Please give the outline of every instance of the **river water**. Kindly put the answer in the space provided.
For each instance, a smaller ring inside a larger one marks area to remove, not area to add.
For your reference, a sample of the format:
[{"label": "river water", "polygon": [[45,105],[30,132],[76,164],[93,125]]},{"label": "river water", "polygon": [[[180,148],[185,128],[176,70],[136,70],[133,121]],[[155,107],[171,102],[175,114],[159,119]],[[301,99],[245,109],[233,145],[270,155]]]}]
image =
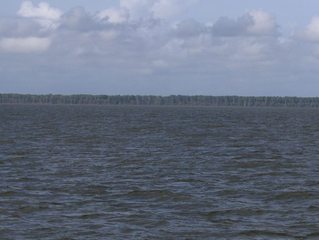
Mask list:
[{"label": "river water", "polygon": [[198,107],[135,107],[85,106],[45,106],[1,105],[0,113],[0,239],[186,239],[319,239],[319,109],[277,108],[220,108]]}]

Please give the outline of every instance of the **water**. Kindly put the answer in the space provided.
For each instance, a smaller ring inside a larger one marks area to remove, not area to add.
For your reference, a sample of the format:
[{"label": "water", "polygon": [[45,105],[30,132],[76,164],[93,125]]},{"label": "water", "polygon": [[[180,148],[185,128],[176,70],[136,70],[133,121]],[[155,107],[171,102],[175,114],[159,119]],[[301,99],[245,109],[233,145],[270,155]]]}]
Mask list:
[{"label": "water", "polygon": [[180,239],[319,239],[319,109],[252,108],[130,107],[78,106],[2,106],[0,113],[0,239]]}]

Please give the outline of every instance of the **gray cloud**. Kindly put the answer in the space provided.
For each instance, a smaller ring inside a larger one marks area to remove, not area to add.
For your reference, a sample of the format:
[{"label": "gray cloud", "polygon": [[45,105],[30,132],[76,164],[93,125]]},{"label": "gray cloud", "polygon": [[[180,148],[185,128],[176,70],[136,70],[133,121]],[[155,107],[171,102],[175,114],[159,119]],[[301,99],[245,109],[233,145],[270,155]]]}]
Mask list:
[{"label": "gray cloud", "polygon": [[103,22],[101,21],[97,21],[94,17],[94,16],[85,11],[85,9],[81,7],[76,7],[67,12],[67,13],[63,14],[60,20],[59,28],[62,29],[72,30],[77,31],[82,31],[80,32],[99,30],[103,29]]},{"label": "gray cloud", "polygon": [[215,36],[229,36],[227,37],[238,36],[243,35],[247,33],[247,27],[252,24],[253,21],[251,17],[247,16],[244,16],[236,20],[231,19],[227,17],[223,17],[219,18],[212,28],[212,31]]},{"label": "gray cloud", "polygon": [[266,12],[260,10],[256,10],[247,13],[240,17],[236,19],[232,19],[227,17],[220,17],[212,27],[212,31],[215,36],[223,36],[228,37],[248,35],[257,35],[261,36],[270,35],[274,35],[278,33],[277,30],[278,26],[274,17]]},{"label": "gray cloud", "polygon": [[207,32],[207,27],[203,24],[193,19],[188,19],[178,23],[175,29],[175,34],[179,37],[184,38],[198,36],[202,34]]},{"label": "gray cloud", "polygon": [[[120,93],[157,94],[228,94],[251,95],[293,94],[294,90],[291,86],[308,86],[309,91],[313,89],[310,85],[319,86],[315,80],[318,72],[317,67],[319,60],[319,48],[316,41],[318,33],[316,29],[317,20],[313,19],[298,36],[284,36],[280,34],[278,24],[272,15],[261,10],[251,11],[236,19],[222,17],[210,26],[192,19],[183,20],[173,24],[168,18],[159,17],[171,15],[163,1],[152,1],[149,7],[146,2],[141,0],[137,5],[129,5],[129,1],[123,1],[121,6],[94,14],[88,12],[83,8],[75,8],[63,13],[47,4],[22,6],[16,18],[0,18],[0,72],[3,77],[0,81],[0,91],[14,91],[14,84],[31,92],[37,91],[70,93],[79,92],[116,94]],[[140,17],[145,12],[151,13],[156,6],[157,16],[150,14]],[[178,12],[178,4],[174,4],[174,12]],[[302,85],[305,80],[309,85]]]},{"label": "gray cloud", "polygon": [[45,33],[42,29],[41,25],[33,20],[20,18],[0,18],[0,36],[3,37],[23,37],[32,35],[33,36],[37,36],[45,34]]}]

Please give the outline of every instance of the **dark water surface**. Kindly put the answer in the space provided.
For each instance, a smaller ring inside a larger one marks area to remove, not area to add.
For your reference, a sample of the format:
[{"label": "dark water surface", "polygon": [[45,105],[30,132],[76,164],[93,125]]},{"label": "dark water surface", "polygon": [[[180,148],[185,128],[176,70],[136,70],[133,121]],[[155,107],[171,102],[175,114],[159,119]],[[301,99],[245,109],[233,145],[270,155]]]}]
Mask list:
[{"label": "dark water surface", "polygon": [[2,106],[0,113],[0,239],[185,239],[319,239],[319,109],[249,108],[108,107],[100,106]]}]

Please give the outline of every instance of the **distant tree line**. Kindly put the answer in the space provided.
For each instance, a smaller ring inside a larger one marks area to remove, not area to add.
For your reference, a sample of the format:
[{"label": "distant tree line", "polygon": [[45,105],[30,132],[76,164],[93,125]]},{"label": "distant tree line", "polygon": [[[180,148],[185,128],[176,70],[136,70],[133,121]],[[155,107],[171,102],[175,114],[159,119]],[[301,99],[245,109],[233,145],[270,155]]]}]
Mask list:
[{"label": "distant tree line", "polygon": [[273,107],[319,107],[319,97],[253,97],[231,96],[186,96],[182,95],[160,96],[120,95],[86,95],[82,94],[78,95],[55,95],[51,94],[45,95],[19,94],[0,94],[0,104],[85,104],[108,105],[165,105],[198,106],[231,106],[254,107],[268,106]]}]

